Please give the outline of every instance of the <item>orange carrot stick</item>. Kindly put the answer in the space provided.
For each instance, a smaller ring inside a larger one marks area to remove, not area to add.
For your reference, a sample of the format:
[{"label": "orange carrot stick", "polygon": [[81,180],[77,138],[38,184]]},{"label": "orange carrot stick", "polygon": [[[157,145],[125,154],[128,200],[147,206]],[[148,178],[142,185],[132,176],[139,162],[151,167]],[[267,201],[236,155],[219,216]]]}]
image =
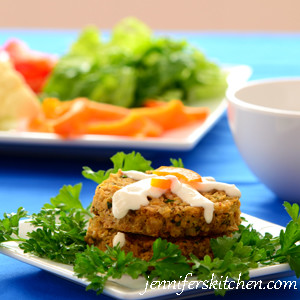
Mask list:
[{"label": "orange carrot stick", "polygon": [[204,121],[208,116],[210,112],[209,108],[207,107],[191,107],[185,106],[184,109],[185,114],[187,115],[190,121]]},{"label": "orange carrot stick", "polygon": [[192,122],[197,121],[204,120],[207,116],[209,112],[207,108],[197,107],[187,107],[179,100],[173,100],[168,102],[164,102],[155,100],[148,100],[149,107],[129,109],[113,105],[102,103],[98,103],[85,98],[79,98],[67,101],[61,101],[55,98],[45,98],[42,104],[44,115],[32,123],[31,129],[44,132],[54,132],[65,137],[77,136],[83,134],[98,134],[143,137],[149,136],[156,137],[161,135],[167,130],[184,126]]},{"label": "orange carrot stick", "polygon": [[153,99],[146,99],[148,100],[144,101],[144,107],[158,107],[163,106],[167,104],[167,102],[159,100]]},{"label": "orange carrot stick", "polygon": [[85,134],[86,130],[86,124],[85,120],[87,119],[87,104],[88,100],[83,98],[79,98],[74,100],[73,100],[69,109],[67,112],[52,122],[51,122],[54,132],[63,136],[64,137],[77,136],[83,134]]},{"label": "orange carrot stick", "polygon": [[184,111],[184,107],[183,103],[179,100],[171,100],[165,105],[160,106],[156,107],[142,108],[136,108],[132,110],[141,116],[147,117],[154,122],[158,124],[165,130],[173,129],[179,127],[183,126],[189,123],[189,118]]},{"label": "orange carrot stick", "polygon": [[[210,112],[209,108],[205,107],[196,107],[184,106],[184,113],[189,116],[188,117],[190,121],[194,121],[205,120],[207,116],[208,116]],[[169,103],[164,101],[152,99],[149,99],[144,102],[144,106],[150,108],[155,108],[165,106]]]},{"label": "orange carrot stick", "polygon": [[117,121],[111,122],[103,122],[88,124],[86,134],[100,134],[111,135],[132,136],[137,136],[141,137],[148,136],[159,136],[162,132],[162,128],[158,125],[152,122],[150,119],[142,117],[135,113],[131,113],[123,119]]},{"label": "orange carrot stick", "polygon": [[61,116],[69,110],[75,100],[65,101],[60,101],[59,99],[55,98],[45,98],[42,103],[42,107],[44,114],[47,119],[55,119]]},{"label": "orange carrot stick", "polygon": [[113,105],[102,103],[91,101],[90,102],[89,100],[87,110],[88,108],[88,116],[89,122],[96,121],[110,121],[119,120],[123,118],[129,114],[130,110],[126,108],[114,105]]},{"label": "orange carrot stick", "polygon": [[188,120],[186,116],[183,112],[183,105],[181,101],[177,100],[173,100],[164,105],[165,106],[146,108],[137,108],[133,109],[136,113],[143,117],[147,117],[154,122],[158,124],[165,130],[172,129],[186,124]]}]

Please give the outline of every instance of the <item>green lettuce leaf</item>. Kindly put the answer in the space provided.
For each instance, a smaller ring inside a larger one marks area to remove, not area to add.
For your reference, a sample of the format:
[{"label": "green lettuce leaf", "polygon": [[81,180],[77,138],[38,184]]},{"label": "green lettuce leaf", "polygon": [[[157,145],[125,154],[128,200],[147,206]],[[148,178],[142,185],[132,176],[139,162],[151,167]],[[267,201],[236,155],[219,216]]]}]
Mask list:
[{"label": "green lettuce leaf", "polygon": [[213,98],[223,96],[226,88],[226,76],[217,65],[207,59],[199,50],[192,47],[185,41],[180,41],[169,38],[155,37],[148,26],[134,18],[127,18],[118,23],[113,30],[110,39],[106,42],[101,41],[99,30],[95,27],[91,26],[85,28],[71,47],[68,53],[61,57],[44,87],[41,97],[51,96],[64,100],[73,99],[77,97],[86,97],[92,100],[127,107],[134,107],[141,106],[146,98],[155,98],[165,100],[180,99],[188,103],[193,103],[202,99]]}]

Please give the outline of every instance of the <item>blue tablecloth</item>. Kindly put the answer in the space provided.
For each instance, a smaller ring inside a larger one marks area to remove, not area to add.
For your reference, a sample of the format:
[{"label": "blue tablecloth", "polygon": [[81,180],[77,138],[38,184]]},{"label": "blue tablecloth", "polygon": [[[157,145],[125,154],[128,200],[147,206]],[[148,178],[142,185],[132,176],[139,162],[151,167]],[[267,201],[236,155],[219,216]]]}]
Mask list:
[{"label": "blue tablecloth", "polygon": [[[13,152],[0,145],[0,214],[16,211],[19,206],[23,206],[30,212],[37,212],[43,204],[49,201],[50,197],[55,196],[62,185],[83,182],[82,201],[86,205],[91,201],[95,188],[95,184],[84,179],[81,175],[82,166],[87,165],[95,169],[104,169],[109,167],[108,156],[106,152],[81,153],[65,154],[53,149],[44,153],[43,149],[34,152],[19,145]],[[211,175],[219,180],[236,184],[242,192],[241,207],[243,212],[283,225],[287,223],[289,219],[282,206],[282,200],[278,198],[257,179],[246,166],[235,145],[228,126],[226,113],[216,125],[192,151],[184,152],[157,152],[141,151],[145,156],[154,161],[156,165],[163,165],[169,162],[169,157],[182,157],[186,167],[195,170],[204,175]],[[300,34],[292,34],[195,32],[191,33],[177,32],[174,36],[187,38],[197,46],[204,50],[207,55],[223,63],[236,64],[248,64],[254,69],[252,79],[269,77],[300,76]],[[98,296],[92,291],[86,293],[83,287],[67,281],[56,276],[0,254],[0,299],[22,299],[26,300],[43,299],[108,299],[104,296]],[[7,39],[14,36],[26,40],[33,49],[54,53],[63,53],[76,35],[75,31],[38,31],[0,30],[0,44],[4,43]],[[300,294],[298,290],[256,290],[236,291],[226,294],[225,299],[279,299],[299,299]],[[283,280],[297,280],[297,285],[300,289],[300,280],[295,277],[283,278]],[[205,296],[210,300],[215,296]]]}]

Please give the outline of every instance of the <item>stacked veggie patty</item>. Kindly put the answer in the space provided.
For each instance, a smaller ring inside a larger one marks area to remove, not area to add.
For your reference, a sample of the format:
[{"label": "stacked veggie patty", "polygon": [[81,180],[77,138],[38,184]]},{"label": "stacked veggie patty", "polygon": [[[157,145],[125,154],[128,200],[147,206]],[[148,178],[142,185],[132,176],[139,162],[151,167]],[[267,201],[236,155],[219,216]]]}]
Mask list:
[{"label": "stacked veggie patty", "polygon": [[223,191],[212,190],[201,194],[214,203],[214,215],[212,220],[209,224],[204,220],[204,207],[193,207],[183,201],[176,195],[168,191],[159,198],[148,197],[149,205],[143,206],[137,210],[130,210],[125,217],[119,219],[115,218],[112,212],[112,198],[115,192],[128,185],[137,181],[130,178],[123,178],[121,170],[115,174],[110,174],[110,177],[99,185],[96,190],[91,209],[94,216],[90,221],[86,237],[87,243],[96,245],[101,250],[106,250],[106,245],[113,246],[113,239],[118,232],[125,233],[125,243],[122,248],[126,252],[133,252],[134,256],[147,260],[152,257],[152,246],[155,240],[160,237],[179,246],[183,255],[188,256],[192,253],[199,258],[203,258],[207,254],[212,256],[210,244],[210,239],[225,235],[229,236],[233,232],[237,230],[240,223],[240,202],[238,197],[230,197]]}]

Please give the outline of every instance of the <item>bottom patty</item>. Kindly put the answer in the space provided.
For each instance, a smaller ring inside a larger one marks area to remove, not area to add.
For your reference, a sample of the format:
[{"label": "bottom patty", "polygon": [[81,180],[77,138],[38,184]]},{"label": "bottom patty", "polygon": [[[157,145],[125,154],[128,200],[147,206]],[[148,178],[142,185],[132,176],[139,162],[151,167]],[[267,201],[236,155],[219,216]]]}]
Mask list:
[{"label": "bottom patty", "polygon": [[[187,257],[192,253],[200,259],[202,259],[206,255],[213,257],[213,254],[210,245],[210,241],[211,237],[198,237],[178,238],[174,238],[166,238],[167,241],[176,244],[180,249],[183,255]],[[99,217],[95,216],[90,221],[89,228],[88,228],[86,237],[85,239],[88,244],[92,245],[92,244],[99,248],[100,250],[105,251],[107,245],[111,247],[113,246],[113,240],[115,236],[119,231],[114,229],[108,229],[104,228],[102,223]],[[157,238],[138,234],[129,233],[125,233],[125,243],[122,248],[126,253],[133,252],[133,255],[140,258],[144,260],[150,260],[153,254],[152,245]]]}]

